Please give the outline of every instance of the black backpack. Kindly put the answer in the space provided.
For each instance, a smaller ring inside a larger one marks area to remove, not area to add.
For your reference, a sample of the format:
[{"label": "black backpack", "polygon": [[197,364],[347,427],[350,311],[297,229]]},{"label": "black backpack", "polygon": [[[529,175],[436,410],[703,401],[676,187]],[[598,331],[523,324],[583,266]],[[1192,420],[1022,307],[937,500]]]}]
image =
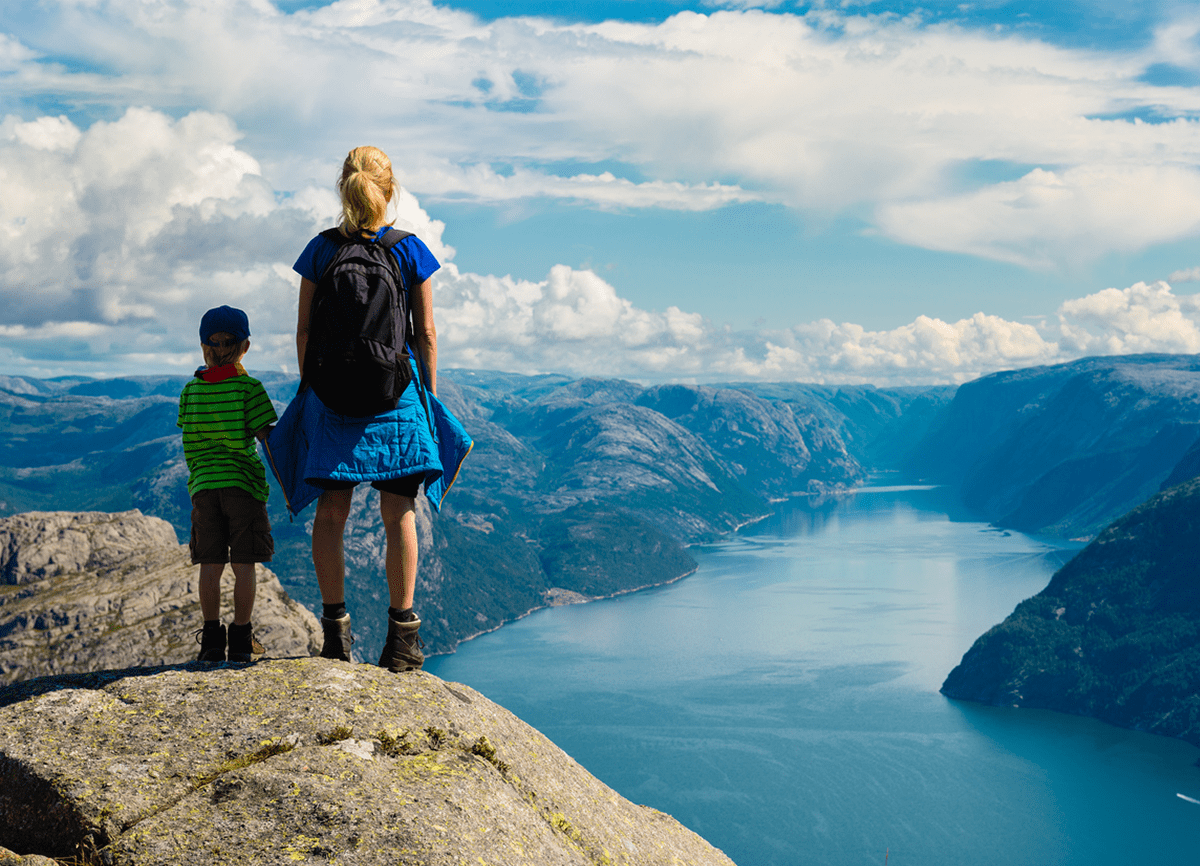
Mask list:
[{"label": "black backpack", "polygon": [[391,248],[412,233],[391,229],[380,238],[346,237],[336,228],[321,233],[339,246],[338,252],[318,280],[312,303],[308,341],[306,346],[304,379],[326,406],[344,415],[369,416],[395,408],[399,397],[413,377],[407,350],[408,330],[407,288]]}]

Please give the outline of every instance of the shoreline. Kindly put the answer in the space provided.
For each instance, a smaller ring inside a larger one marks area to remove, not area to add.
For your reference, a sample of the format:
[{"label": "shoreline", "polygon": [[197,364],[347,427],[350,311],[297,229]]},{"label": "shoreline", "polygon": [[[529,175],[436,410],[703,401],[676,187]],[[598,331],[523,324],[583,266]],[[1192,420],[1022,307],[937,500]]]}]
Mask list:
[{"label": "shoreline", "polygon": [[[458,640],[452,649],[445,652],[431,653],[428,657],[451,655],[464,643],[494,632],[505,626],[519,621],[538,611],[558,607],[602,601],[633,593],[673,584],[694,574],[700,567],[695,564],[692,568],[672,578],[662,581],[632,587],[601,596],[589,596],[556,587],[552,587],[546,591],[547,596],[556,590],[569,596],[569,600],[562,601],[557,603],[551,602],[532,607],[521,614],[489,628],[471,634]],[[772,511],[737,524],[721,536],[720,541],[695,542],[682,545],[685,549],[696,546],[718,543],[735,534],[743,528],[772,517],[776,512]],[[772,500],[771,504],[790,501],[793,497],[785,499]]]},{"label": "shoreline", "polygon": [[[461,639],[456,643],[454,648],[446,652],[432,653],[427,657],[451,655],[464,643],[494,632],[507,625],[517,622],[538,611],[577,604],[583,604],[606,600],[633,593],[673,584],[695,573],[698,569],[698,564],[681,574],[667,580],[624,589],[610,594],[598,596],[588,596],[568,591],[575,599],[558,603],[549,603],[536,606],[513,618],[500,623],[491,628],[479,631]],[[548,594],[559,588],[553,587],[545,592]]]}]

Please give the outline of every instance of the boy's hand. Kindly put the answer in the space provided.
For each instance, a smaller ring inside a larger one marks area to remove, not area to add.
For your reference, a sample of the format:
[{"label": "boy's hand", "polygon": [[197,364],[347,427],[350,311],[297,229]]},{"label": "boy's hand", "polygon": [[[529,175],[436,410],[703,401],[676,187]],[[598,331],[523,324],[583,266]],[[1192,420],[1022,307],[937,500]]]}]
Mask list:
[{"label": "boy's hand", "polygon": [[260,441],[264,441],[270,434],[274,428],[275,425],[267,425],[255,433],[254,436]]}]

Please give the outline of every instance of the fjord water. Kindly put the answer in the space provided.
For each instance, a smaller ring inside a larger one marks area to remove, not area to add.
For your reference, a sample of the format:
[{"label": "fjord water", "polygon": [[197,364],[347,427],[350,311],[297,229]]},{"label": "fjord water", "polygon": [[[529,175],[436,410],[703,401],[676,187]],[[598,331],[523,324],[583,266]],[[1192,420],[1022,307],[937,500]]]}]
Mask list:
[{"label": "fjord water", "polygon": [[1180,792],[1200,798],[1200,750],[1179,741],[1141,734],[1070,716],[949,701],[937,692],[942,680],[976,638],[1040,588],[1077,547],[1005,532],[952,513],[943,491],[880,487],[822,504],[793,503],[728,542],[695,550],[698,572],[675,584],[590,604],[544,610],[461,646],[456,654],[431,659],[426,668],[446,679],[468,683],[539,729],[593,773],[631,800],[667,812],[726,852],[740,866],[859,866],[865,864],[940,866],[1096,866],[1195,862],[1200,841],[1200,808],[1175,797]]}]

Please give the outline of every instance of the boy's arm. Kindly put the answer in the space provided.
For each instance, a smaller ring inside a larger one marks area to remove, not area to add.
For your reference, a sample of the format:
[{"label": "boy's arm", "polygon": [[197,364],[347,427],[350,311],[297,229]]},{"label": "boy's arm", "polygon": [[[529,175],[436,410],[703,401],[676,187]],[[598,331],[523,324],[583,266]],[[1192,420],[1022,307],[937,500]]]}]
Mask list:
[{"label": "boy's arm", "polygon": [[278,417],[273,405],[261,382],[254,381],[254,386],[247,395],[245,413],[247,429],[250,434],[260,441],[264,440],[270,433]]},{"label": "boy's arm", "polygon": [[184,420],[186,412],[187,394],[187,389],[185,385],[185,389],[181,392],[179,400],[179,406],[177,418],[177,425],[181,430],[184,426]]}]

